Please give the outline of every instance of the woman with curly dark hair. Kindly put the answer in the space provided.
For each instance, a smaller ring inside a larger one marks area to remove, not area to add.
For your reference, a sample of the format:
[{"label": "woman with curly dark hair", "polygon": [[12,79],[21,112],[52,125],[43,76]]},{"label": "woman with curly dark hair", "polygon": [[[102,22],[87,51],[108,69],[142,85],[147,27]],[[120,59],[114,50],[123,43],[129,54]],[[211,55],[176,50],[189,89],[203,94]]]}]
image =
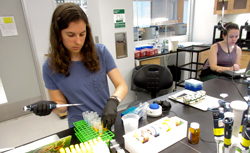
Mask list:
[{"label": "woman with curly dark hair", "polygon": [[[77,4],[71,3],[65,3],[58,6],[53,13],[50,31],[50,45],[51,45],[48,59],[45,62],[43,66],[43,75],[45,86],[48,90],[52,101],[41,101],[34,103],[33,113],[40,116],[48,115],[52,112],[57,113],[63,113],[67,111],[67,115],[69,124],[69,127],[73,127],[73,123],[83,119],[82,112],[89,111],[94,111],[102,116],[102,122],[109,128],[115,123],[117,112],[117,106],[125,97],[128,91],[127,86],[110,53],[104,45],[100,44],[95,44],[93,40],[90,26],[86,15],[82,9]],[[78,103],[83,105],[71,107],[62,107],[51,110],[49,106],[52,104],[68,104],[66,103],[73,104]],[[116,88],[114,93],[110,97],[107,78],[107,74]]]}]

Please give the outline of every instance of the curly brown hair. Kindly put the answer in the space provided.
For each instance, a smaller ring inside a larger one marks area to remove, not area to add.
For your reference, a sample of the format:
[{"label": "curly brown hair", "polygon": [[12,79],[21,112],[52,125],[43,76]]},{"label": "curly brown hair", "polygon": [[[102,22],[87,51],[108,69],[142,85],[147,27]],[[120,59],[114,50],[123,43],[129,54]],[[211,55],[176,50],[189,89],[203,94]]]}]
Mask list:
[{"label": "curly brown hair", "polygon": [[89,24],[88,19],[86,15],[82,9],[76,4],[72,3],[63,3],[56,8],[53,14],[51,23],[50,32],[50,43],[49,58],[48,56],[49,62],[49,66],[53,69],[53,73],[54,72],[65,74],[67,78],[70,74],[69,70],[69,66],[71,63],[71,58],[69,52],[64,45],[62,41],[61,32],[61,30],[66,29],[69,25],[72,22],[82,20],[86,23],[86,38],[83,46],[80,52],[83,57],[82,62],[87,69],[91,72],[94,72],[100,70],[99,56],[98,56],[96,51],[95,46],[92,35],[91,28]]}]

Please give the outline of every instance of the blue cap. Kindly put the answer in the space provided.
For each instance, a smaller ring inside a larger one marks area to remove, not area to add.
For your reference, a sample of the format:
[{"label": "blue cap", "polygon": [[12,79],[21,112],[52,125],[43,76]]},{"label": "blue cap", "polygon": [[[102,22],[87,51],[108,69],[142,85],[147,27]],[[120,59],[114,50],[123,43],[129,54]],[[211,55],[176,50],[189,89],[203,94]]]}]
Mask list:
[{"label": "blue cap", "polygon": [[160,106],[156,103],[152,103],[151,105],[150,103],[150,109],[158,109],[159,107]]},{"label": "blue cap", "polygon": [[149,45],[146,47],[152,49],[154,47],[151,45]]},{"label": "blue cap", "polygon": [[139,47],[135,47],[136,50],[141,50],[143,48]]}]

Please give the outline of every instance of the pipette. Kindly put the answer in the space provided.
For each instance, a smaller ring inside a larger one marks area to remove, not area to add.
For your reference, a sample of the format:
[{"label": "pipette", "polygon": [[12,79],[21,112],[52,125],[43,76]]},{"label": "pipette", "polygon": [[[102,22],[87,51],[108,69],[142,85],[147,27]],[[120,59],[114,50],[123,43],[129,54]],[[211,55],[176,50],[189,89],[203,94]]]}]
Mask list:
[{"label": "pipette", "polygon": [[[81,104],[50,104],[50,109],[53,109],[61,107],[67,107],[72,106],[85,105],[83,103]],[[29,106],[24,106],[23,110],[26,111],[28,110],[33,111],[33,107],[36,105],[27,105]]]}]

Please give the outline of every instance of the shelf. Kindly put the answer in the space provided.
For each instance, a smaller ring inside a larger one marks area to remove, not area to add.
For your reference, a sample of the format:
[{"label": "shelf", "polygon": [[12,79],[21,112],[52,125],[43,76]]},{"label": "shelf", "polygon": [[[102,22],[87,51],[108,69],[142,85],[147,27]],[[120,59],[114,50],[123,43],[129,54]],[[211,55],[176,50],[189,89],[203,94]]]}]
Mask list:
[{"label": "shelf", "polygon": [[[199,63],[199,53],[206,51],[210,49],[210,46],[204,45],[191,45],[191,46],[180,48],[177,49],[176,62],[176,67],[183,71],[190,71],[188,80],[189,79],[194,78],[192,79],[197,79],[197,76],[198,72],[202,70],[203,68],[204,63]],[[187,52],[191,53],[190,61],[191,62],[187,63],[181,65],[178,65],[178,54],[181,52]],[[178,81],[180,82],[175,82],[175,88],[176,90],[177,86],[184,87],[184,81],[182,80]],[[196,58],[194,58],[194,54],[193,53],[197,54],[196,55]],[[195,75],[195,77],[193,77],[193,72]]]},{"label": "shelf", "polygon": [[191,45],[191,46],[180,48],[177,49],[178,52],[200,52],[205,51],[210,49],[210,46],[200,45]]},{"label": "shelf", "polygon": [[[204,63],[197,63],[192,62],[188,63],[177,67],[181,70],[185,70],[195,72],[201,71],[202,70],[203,66],[203,64]],[[201,66],[202,66],[201,68],[196,69],[196,66],[197,64]]]}]

